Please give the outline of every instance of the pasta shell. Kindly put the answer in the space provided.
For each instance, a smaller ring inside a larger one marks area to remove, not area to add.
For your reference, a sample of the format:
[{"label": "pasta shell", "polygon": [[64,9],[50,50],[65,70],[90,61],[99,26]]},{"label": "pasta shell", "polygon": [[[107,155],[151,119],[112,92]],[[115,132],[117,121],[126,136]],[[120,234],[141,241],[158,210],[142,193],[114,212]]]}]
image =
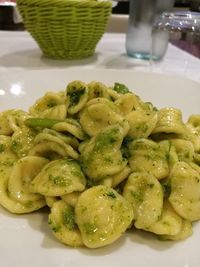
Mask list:
[{"label": "pasta shell", "polygon": [[133,211],[129,203],[120,195],[113,189],[102,185],[100,185],[91,188],[85,191],[81,194],[75,207],[75,219],[80,230],[83,242],[87,247],[91,248],[95,248],[105,246],[112,243],[119,238],[126,230],[130,225],[132,221],[133,217]]},{"label": "pasta shell", "polygon": [[74,192],[64,195],[61,196],[61,199],[71,206],[74,207],[75,207],[76,204],[79,196],[80,196],[81,192],[78,192],[74,191]]},{"label": "pasta shell", "polygon": [[182,229],[183,220],[175,211],[169,203],[168,201],[164,201],[163,207],[162,214],[158,221],[156,222],[148,228],[147,229],[143,229],[152,232],[159,235],[169,235],[171,236],[176,235],[180,233]]},{"label": "pasta shell", "polygon": [[69,133],[75,137],[81,140],[83,140],[85,135],[79,123],[74,120],[70,119],[68,119],[63,122],[56,123],[52,128],[53,129],[56,131],[60,132]]},{"label": "pasta shell", "polygon": [[8,190],[10,198],[23,204],[40,200],[44,197],[38,194],[34,194],[30,192],[30,184],[31,182],[40,171],[44,165],[48,163],[48,160],[44,158],[31,156],[27,156],[17,161],[10,175],[8,183]]},{"label": "pasta shell", "polygon": [[54,235],[58,240],[67,245],[74,247],[82,246],[83,244],[79,229],[76,225],[74,215],[74,209],[70,206],[65,202],[65,201],[61,200],[54,203],[51,209],[48,220],[48,223],[53,232]]},{"label": "pasta shell", "polygon": [[29,151],[28,156],[35,156],[44,157],[50,160],[53,160],[58,159],[63,157],[67,157],[68,155],[67,151],[61,145],[54,142],[49,141],[45,141],[37,144]]},{"label": "pasta shell", "polygon": [[18,201],[14,200],[11,198],[10,198],[8,190],[8,184],[9,178],[8,174],[1,176],[0,183],[0,202],[1,206],[2,206],[10,212],[12,213],[21,214],[29,213],[39,209],[45,206],[46,204],[45,200],[44,199],[40,199],[35,201],[28,201],[25,203],[23,203],[23,204]]},{"label": "pasta shell", "polygon": [[159,239],[164,240],[171,240],[176,241],[183,240],[191,236],[193,232],[192,227],[192,226],[191,222],[187,220],[183,220],[182,225],[180,232],[175,235],[163,235],[159,236]]},{"label": "pasta shell", "polygon": [[47,92],[44,96],[37,100],[33,106],[29,108],[29,112],[36,117],[46,118],[57,119],[62,119],[66,118],[67,110],[66,98],[63,90],[60,92],[55,92],[57,93],[51,92]]},{"label": "pasta shell", "polygon": [[179,161],[191,162],[193,161],[195,152],[194,151],[194,147],[191,141],[182,139],[170,139],[171,143],[175,146],[176,151]]},{"label": "pasta shell", "polygon": [[12,109],[11,110],[7,110],[0,113],[0,122],[1,120],[0,133],[1,135],[5,135],[9,136],[12,135],[13,132],[18,129],[23,125],[24,120],[28,117],[28,113],[24,112],[26,111]]},{"label": "pasta shell", "polygon": [[14,163],[18,158],[16,154],[16,152],[15,154],[11,148],[12,142],[12,141],[11,137],[2,135],[0,135],[0,166],[2,163],[2,167],[5,166],[5,167],[8,166],[8,167],[13,165],[13,161]]},{"label": "pasta shell", "polygon": [[188,120],[186,124],[186,128],[187,130],[185,134],[184,133],[183,138],[189,140],[193,143],[195,151],[196,152],[200,152],[200,115],[191,115]]},{"label": "pasta shell", "polygon": [[65,195],[75,191],[82,191],[85,189],[86,183],[85,177],[80,168],[79,164],[75,160],[65,159],[60,159],[52,161],[45,166],[41,171],[33,180],[31,184],[31,190],[36,193],[39,193],[46,196],[52,196],[52,197]]},{"label": "pasta shell", "polygon": [[125,94],[119,97],[115,102],[115,104],[119,109],[122,114],[125,115],[129,113],[134,109],[135,103],[135,95],[131,93],[126,93],[128,94]]},{"label": "pasta shell", "polygon": [[129,129],[128,135],[133,138],[147,138],[152,132],[156,125],[158,119],[157,112],[153,111],[135,110],[127,114],[125,117],[128,121],[130,126],[130,131]]},{"label": "pasta shell", "polygon": [[11,138],[11,149],[17,154],[19,158],[24,157],[28,155],[29,151],[33,146],[34,139],[37,133],[36,131],[25,126],[21,126],[23,127],[18,128],[13,134]]},{"label": "pasta shell", "polygon": [[67,85],[67,89],[66,96],[67,94],[68,112],[70,114],[75,114],[79,112],[84,106],[86,103],[88,99],[88,85],[80,81],[73,81]]},{"label": "pasta shell", "polygon": [[65,138],[52,130],[45,129],[35,137],[34,142],[35,145],[33,149],[30,150],[29,155],[39,155],[43,156],[47,155],[48,156],[51,151],[56,153],[64,157],[69,156],[75,159],[76,159],[80,156],[79,155],[75,149],[69,144],[68,145],[69,138]]},{"label": "pasta shell", "polygon": [[186,128],[182,120],[182,114],[180,110],[175,108],[163,108],[158,111],[158,120],[156,125],[153,131],[152,132],[153,134],[157,133],[178,134],[184,134],[186,129]]},{"label": "pasta shell", "polygon": [[195,221],[200,219],[200,174],[197,169],[185,162],[177,162],[174,166],[172,170],[170,175],[171,189],[171,193],[169,197],[169,201],[177,213],[183,218],[190,221]]},{"label": "pasta shell", "polygon": [[[124,136],[127,132],[127,129],[122,128],[120,124],[116,124],[106,128],[106,129],[98,134],[92,138],[86,146],[82,148],[81,153],[81,162],[83,170],[89,178],[96,180],[100,180],[108,176],[114,175],[114,174],[118,173],[123,170],[127,163],[127,162],[122,156],[120,149]],[[125,124],[126,126],[126,121]]]},{"label": "pasta shell", "polygon": [[89,83],[88,86],[89,91],[88,100],[95,98],[100,98],[98,97],[105,98],[109,99],[109,95],[107,91],[107,86],[100,82],[93,81]]},{"label": "pasta shell", "polygon": [[167,158],[168,153],[165,151],[161,149],[161,145],[151,140],[146,139],[142,138],[143,139],[137,139],[131,142],[129,145],[130,154],[129,161],[130,166],[133,172],[147,172],[152,174],[158,179],[162,179],[168,176],[169,172],[169,167],[168,163]]},{"label": "pasta shell", "polygon": [[96,101],[90,101],[90,102],[84,109],[80,115],[80,122],[83,129],[89,136],[94,136],[107,127],[118,122],[123,121],[123,117],[118,113],[115,111],[117,111],[113,103],[106,99],[103,100],[99,98],[94,100]]},{"label": "pasta shell", "polygon": [[136,228],[141,229],[147,229],[151,226],[158,221],[162,213],[163,205],[163,193],[161,184],[159,182],[152,174],[142,172],[140,173],[131,173],[124,187],[123,195],[132,205],[135,216],[135,220],[134,224]]}]

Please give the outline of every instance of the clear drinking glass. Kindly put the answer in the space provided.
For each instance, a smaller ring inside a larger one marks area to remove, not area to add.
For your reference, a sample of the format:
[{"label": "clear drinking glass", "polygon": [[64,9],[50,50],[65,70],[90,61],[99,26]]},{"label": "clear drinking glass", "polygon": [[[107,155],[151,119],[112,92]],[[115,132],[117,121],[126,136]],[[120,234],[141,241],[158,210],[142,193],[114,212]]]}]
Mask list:
[{"label": "clear drinking glass", "polygon": [[168,13],[164,13],[156,18],[153,26],[152,37],[152,59],[154,59],[157,54],[161,58],[163,57],[167,49],[168,42],[166,40],[184,50],[194,55],[195,56],[200,58],[200,13],[196,12],[182,11],[183,12]]},{"label": "clear drinking glass", "polygon": [[[155,18],[160,14],[165,11],[169,11],[173,8],[174,0],[129,0],[129,16],[128,29],[126,35],[126,51],[128,56],[141,59],[152,59],[152,29]],[[155,59],[160,59],[160,50],[158,51],[158,55],[156,54],[157,50],[155,50],[154,55]],[[159,40],[157,39],[158,43],[157,46],[165,39]],[[167,45],[168,39],[161,45]]]}]

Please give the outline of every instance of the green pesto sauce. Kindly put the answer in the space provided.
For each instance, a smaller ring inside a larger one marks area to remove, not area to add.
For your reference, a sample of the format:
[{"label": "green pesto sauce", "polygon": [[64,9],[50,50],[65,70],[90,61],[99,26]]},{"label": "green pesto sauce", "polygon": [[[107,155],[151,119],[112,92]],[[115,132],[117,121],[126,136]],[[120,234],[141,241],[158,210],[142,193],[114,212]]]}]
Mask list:
[{"label": "green pesto sauce", "polygon": [[172,144],[169,140],[169,145],[168,150],[165,155],[166,160],[169,161],[170,159],[170,154],[172,146]]},{"label": "green pesto sauce", "polygon": [[63,224],[70,230],[74,230],[76,225],[75,222],[75,218],[74,211],[72,207],[68,207],[64,209],[63,214]]},{"label": "green pesto sauce", "polygon": [[52,225],[52,230],[55,232],[59,232],[61,228],[61,226],[59,225]]},{"label": "green pesto sauce", "polygon": [[61,228],[61,226],[57,224],[54,224],[51,218],[49,218],[48,220],[48,224],[52,227],[51,228],[54,232],[58,232]]},{"label": "green pesto sauce", "polygon": [[11,159],[7,159],[7,160],[0,162],[0,166],[5,167],[12,167],[14,165],[15,161],[16,160]]},{"label": "green pesto sauce", "polygon": [[0,144],[0,153],[4,152],[5,150],[5,145],[4,144]]},{"label": "green pesto sauce", "polygon": [[70,92],[67,92],[67,94],[70,98],[70,102],[69,107],[75,106],[80,100],[80,99],[82,96],[83,95],[84,95],[86,89],[85,88],[81,88],[77,90],[78,89],[74,88],[75,89]]},{"label": "green pesto sauce", "polygon": [[143,193],[140,191],[135,192],[137,191],[131,191],[131,195],[133,196],[135,200],[139,202],[143,202]]},{"label": "green pesto sauce", "polygon": [[75,177],[83,178],[84,177],[82,173],[80,172],[82,171],[76,170],[71,170],[72,177],[73,176],[77,176]]},{"label": "green pesto sauce", "polygon": [[86,187],[88,188],[98,185],[98,182],[94,180],[87,178],[86,183]]},{"label": "green pesto sauce", "polygon": [[14,139],[11,143],[11,149],[15,152],[17,152],[22,149],[22,144],[19,142],[15,140]]},{"label": "green pesto sauce", "polygon": [[52,183],[53,182],[54,185],[61,186],[61,187],[68,186],[71,184],[71,181],[68,179],[62,176],[55,176],[51,174],[49,175],[49,179]]},{"label": "green pesto sauce", "polygon": [[73,176],[75,176],[80,178],[84,178],[84,176],[82,172],[78,162],[72,159],[68,159],[68,158],[66,159],[62,159],[64,160],[60,163],[63,165],[67,165],[66,164],[69,166],[70,170],[70,174]]},{"label": "green pesto sauce", "polygon": [[112,164],[113,162],[113,161],[112,157],[108,156],[104,156],[106,157],[103,157],[103,161],[106,163],[108,163]]},{"label": "green pesto sauce", "polygon": [[99,133],[97,137],[96,138],[95,147],[93,148],[97,151],[102,150],[100,149],[105,149],[106,147],[106,150],[108,146],[115,145],[113,144],[119,140],[119,130],[118,128],[114,128],[112,129],[108,132]]},{"label": "green pesto sauce", "polygon": [[148,160],[158,162],[159,160],[163,161],[161,160],[165,161],[166,160],[166,156],[163,152],[163,154],[161,153],[157,153],[153,151],[148,151],[149,153],[144,155],[144,158]]},{"label": "green pesto sauce", "polygon": [[122,155],[123,158],[127,159],[131,157],[131,153],[129,149],[127,148],[129,147],[121,147],[121,151]]},{"label": "green pesto sauce", "polygon": [[142,122],[138,124],[137,123],[136,130],[141,131],[145,133],[146,133],[146,132],[148,129],[149,128],[147,123],[143,122]]},{"label": "green pesto sauce", "polygon": [[168,183],[164,183],[166,184],[162,184],[163,192],[164,192],[164,196],[168,198],[171,193],[171,185]]},{"label": "green pesto sauce", "polygon": [[91,235],[95,233],[97,229],[96,225],[93,223],[88,222],[83,224],[84,230],[87,235]]},{"label": "green pesto sauce", "polygon": [[114,194],[115,193],[111,191],[105,194],[107,195],[107,196],[113,199],[116,199],[118,197]]},{"label": "green pesto sauce", "polygon": [[123,141],[122,145],[125,146],[127,146],[134,140],[133,137],[127,136],[123,139]]},{"label": "green pesto sauce", "polygon": [[121,148],[121,151],[123,158],[127,159],[131,157],[131,153],[129,149],[129,145],[134,139],[132,137],[128,136],[126,136],[123,140]]}]

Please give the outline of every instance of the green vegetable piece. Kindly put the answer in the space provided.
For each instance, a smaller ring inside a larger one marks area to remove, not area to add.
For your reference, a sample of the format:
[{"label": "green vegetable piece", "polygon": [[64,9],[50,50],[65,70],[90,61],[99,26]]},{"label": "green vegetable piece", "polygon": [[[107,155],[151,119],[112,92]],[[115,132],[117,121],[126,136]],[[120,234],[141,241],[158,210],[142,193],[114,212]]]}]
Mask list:
[{"label": "green vegetable piece", "polygon": [[30,118],[25,120],[25,125],[29,127],[36,128],[36,127],[45,128],[49,128],[53,127],[56,123],[62,122],[63,121],[54,119],[40,118]]},{"label": "green vegetable piece", "polygon": [[116,82],[114,85],[113,90],[117,92],[117,93],[124,94],[129,93],[130,92],[126,85],[119,83]]}]

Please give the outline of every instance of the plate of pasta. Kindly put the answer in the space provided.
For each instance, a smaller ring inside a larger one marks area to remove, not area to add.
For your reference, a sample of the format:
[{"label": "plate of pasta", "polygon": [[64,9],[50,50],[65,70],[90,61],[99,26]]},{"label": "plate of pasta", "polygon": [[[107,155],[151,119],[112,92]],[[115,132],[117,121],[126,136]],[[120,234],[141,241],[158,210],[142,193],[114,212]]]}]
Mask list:
[{"label": "plate of pasta", "polygon": [[199,248],[200,212],[200,84],[184,78],[146,72],[103,70],[85,70],[81,69],[67,70],[48,70],[18,71],[7,77],[0,73],[0,233],[1,267],[17,266],[24,267],[103,266],[124,266],[153,267],[157,266],[186,267],[198,267],[200,260]]}]

